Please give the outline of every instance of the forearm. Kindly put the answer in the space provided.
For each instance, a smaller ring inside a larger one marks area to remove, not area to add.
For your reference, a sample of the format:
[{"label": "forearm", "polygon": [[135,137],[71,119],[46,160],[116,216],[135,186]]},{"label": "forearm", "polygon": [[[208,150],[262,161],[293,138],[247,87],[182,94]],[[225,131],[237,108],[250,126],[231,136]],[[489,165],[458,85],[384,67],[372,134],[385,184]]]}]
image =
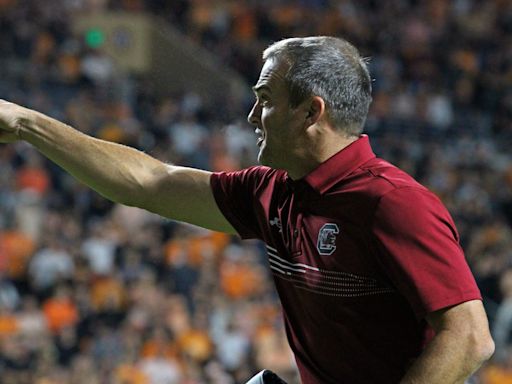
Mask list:
[{"label": "forearm", "polygon": [[93,138],[83,134],[56,120],[37,112],[0,99],[0,143],[11,143],[22,139],[30,143],[51,160],[75,177],[112,201],[139,207],[166,217],[186,222],[214,230],[234,234],[235,230],[225,217],[218,207],[210,185],[211,172],[191,168],[168,165],[137,150],[121,145]]},{"label": "forearm", "polygon": [[97,139],[86,135],[56,120],[37,112],[31,111],[30,115],[20,120],[19,137],[35,146],[43,154],[75,177],[107,198],[116,202],[132,205],[143,206],[145,198],[151,198],[150,193],[144,193],[144,187],[151,176],[159,172],[164,172],[166,166],[161,162],[137,150],[126,146]]},{"label": "forearm", "polygon": [[399,384],[463,384],[468,377],[479,368],[482,363],[488,358],[485,352],[477,349],[471,341],[471,339],[465,338],[455,332],[446,331],[442,331],[431,341],[425,350],[410,368]]}]

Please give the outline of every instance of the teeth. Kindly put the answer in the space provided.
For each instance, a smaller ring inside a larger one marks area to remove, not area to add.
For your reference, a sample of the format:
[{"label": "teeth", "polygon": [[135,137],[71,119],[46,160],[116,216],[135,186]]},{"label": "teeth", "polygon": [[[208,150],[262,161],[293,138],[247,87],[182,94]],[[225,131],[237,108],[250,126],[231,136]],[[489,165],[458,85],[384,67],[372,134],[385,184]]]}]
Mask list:
[{"label": "teeth", "polygon": [[261,129],[257,128],[256,128],[254,132],[258,136],[257,141],[257,145],[258,147],[262,145],[265,136],[263,131]]}]

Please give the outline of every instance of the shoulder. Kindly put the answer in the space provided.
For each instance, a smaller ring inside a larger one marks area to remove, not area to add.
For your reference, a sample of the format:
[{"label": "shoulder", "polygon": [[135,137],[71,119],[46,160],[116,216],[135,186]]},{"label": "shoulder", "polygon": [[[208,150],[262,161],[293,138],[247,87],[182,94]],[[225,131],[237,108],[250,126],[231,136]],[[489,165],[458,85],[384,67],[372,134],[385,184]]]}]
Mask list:
[{"label": "shoulder", "polygon": [[435,212],[444,216],[447,215],[446,209],[438,197],[426,187],[421,184],[410,175],[404,171],[384,160],[379,158],[374,158],[365,164],[360,168],[359,173],[363,176],[361,182],[365,183],[364,189],[373,202],[374,214],[383,214],[389,217],[397,217],[407,212],[420,215],[426,211]]},{"label": "shoulder", "polygon": [[373,215],[373,223],[379,225],[384,224],[390,230],[403,233],[411,232],[416,233],[422,230],[429,233],[434,228],[448,230],[452,237],[458,240],[458,235],[452,218],[447,209],[437,195],[421,184],[405,172],[388,163],[374,168],[372,171],[375,183],[379,185],[375,193],[376,197]]},{"label": "shoulder", "polygon": [[371,180],[372,185],[378,195],[384,195],[394,190],[399,190],[403,188],[413,189],[421,191],[428,192],[427,188],[421,184],[410,175],[404,171],[390,163],[380,158],[374,158],[362,166],[361,170],[366,173]]}]

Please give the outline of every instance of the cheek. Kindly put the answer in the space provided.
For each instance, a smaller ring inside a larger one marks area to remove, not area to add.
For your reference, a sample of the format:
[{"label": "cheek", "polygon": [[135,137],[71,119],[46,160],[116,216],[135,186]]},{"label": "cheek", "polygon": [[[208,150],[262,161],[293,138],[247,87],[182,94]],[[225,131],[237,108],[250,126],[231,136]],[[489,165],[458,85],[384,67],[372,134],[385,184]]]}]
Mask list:
[{"label": "cheek", "polygon": [[280,129],[283,125],[284,121],[283,120],[283,113],[278,110],[274,107],[266,108],[262,111],[261,118],[262,123],[268,132],[269,128],[275,135],[275,131]]},{"label": "cheek", "polygon": [[270,122],[272,121],[273,115],[273,108],[263,108],[261,112],[261,120],[263,123]]}]

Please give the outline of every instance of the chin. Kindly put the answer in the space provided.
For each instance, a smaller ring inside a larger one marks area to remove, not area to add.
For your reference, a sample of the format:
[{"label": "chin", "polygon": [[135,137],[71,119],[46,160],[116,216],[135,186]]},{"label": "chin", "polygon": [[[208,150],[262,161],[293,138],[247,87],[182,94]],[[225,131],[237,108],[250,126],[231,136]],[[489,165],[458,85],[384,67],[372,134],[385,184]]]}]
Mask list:
[{"label": "chin", "polygon": [[258,160],[259,164],[265,166],[273,168],[276,168],[276,163],[269,154],[269,153],[268,149],[264,146],[262,146],[258,154]]},{"label": "chin", "polygon": [[264,153],[264,149],[265,148],[261,147],[258,153],[257,159],[259,164],[267,166],[267,160]]}]

